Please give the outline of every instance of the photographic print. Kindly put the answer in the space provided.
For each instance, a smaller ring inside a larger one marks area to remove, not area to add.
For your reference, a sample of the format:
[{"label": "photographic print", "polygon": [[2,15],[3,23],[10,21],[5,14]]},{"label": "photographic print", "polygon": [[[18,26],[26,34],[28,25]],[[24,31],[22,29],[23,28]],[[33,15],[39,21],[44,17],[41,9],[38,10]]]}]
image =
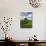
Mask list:
[{"label": "photographic print", "polygon": [[20,27],[23,28],[32,28],[32,12],[21,12],[20,15],[21,16],[20,21]]}]

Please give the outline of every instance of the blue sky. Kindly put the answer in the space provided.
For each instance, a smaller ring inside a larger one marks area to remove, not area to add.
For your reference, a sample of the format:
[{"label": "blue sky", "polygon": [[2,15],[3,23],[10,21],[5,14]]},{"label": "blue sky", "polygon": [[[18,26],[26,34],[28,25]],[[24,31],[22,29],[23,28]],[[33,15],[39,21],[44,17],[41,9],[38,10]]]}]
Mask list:
[{"label": "blue sky", "polygon": [[21,12],[21,15],[23,18],[32,19],[32,12]]}]

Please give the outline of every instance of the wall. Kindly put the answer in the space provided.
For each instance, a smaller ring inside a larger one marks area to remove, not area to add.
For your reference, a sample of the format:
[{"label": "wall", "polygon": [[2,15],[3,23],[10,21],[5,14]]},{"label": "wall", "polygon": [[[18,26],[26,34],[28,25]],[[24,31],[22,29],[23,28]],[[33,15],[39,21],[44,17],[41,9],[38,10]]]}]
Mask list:
[{"label": "wall", "polygon": [[[6,16],[6,17],[12,17],[13,19],[12,25],[10,31],[7,32],[11,35],[13,35],[11,37],[13,37],[15,39],[16,38],[17,40],[26,40],[29,39],[29,37],[31,37],[35,34],[37,35],[37,37],[39,40],[44,40],[45,39],[45,35],[46,34],[45,31],[46,30],[45,27],[46,27],[45,25],[45,15],[46,15],[45,11],[46,12],[46,9],[41,7],[40,8],[34,8],[30,6],[29,1],[28,0],[0,0],[0,19],[1,19],[1,17]],[[27,28],[27,29],[22,29],[20,28],[20,12],[22,12],[22,11],[30,11],[33,12],[33,27],[30,29]],[[4,39],[4,37],[0,36],[0,39],[2,39],[3,38]],[[0,35],[2,35],[2,33],[4,34],[1,30]],[[45,33],[45,34],[44,33]]]},{"label": "wall", "polygon": [[45,29],[44,34],[44,39],[46,39],[46,14],[45,16],[45,24],[44,24],[45,26],[44,31]]}]

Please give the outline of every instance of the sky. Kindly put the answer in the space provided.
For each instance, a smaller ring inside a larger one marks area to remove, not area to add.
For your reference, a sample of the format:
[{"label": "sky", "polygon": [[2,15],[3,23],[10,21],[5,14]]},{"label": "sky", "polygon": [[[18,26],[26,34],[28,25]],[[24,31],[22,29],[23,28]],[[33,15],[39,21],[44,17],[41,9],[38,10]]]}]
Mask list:
[{"label": "sky", "polygon": [[32,20],[32,12],[21,12],[21,17],[22,19],[26,18],[30,20]]}]

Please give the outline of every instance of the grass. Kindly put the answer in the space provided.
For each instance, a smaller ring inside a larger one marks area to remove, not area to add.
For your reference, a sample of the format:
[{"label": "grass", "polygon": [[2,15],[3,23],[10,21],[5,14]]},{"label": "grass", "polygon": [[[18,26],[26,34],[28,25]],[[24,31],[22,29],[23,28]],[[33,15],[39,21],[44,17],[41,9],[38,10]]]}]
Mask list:
[{"label": "grass", "polygon": [[32,28],[32,20],[20,20],[20,27],[23,28]]}]

